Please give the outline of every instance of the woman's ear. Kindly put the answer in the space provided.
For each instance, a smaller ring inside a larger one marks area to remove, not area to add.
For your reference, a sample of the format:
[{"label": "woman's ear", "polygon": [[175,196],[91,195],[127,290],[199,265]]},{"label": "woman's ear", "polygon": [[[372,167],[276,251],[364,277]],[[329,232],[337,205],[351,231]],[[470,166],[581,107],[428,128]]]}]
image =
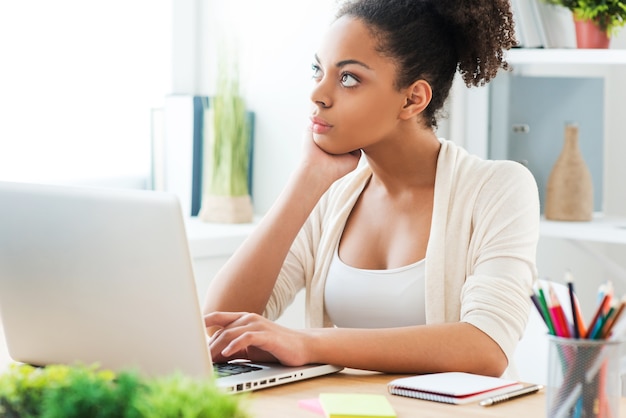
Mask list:
[{"label": "woman's ear", "polygon": [[431,100],[432,96],[432,90],[428,82],[424,80],[418,80],[406,89],[406,96],[405,103],[401,109],[399,117],[402,119],[410,119],[419,114],[427,107]]}]

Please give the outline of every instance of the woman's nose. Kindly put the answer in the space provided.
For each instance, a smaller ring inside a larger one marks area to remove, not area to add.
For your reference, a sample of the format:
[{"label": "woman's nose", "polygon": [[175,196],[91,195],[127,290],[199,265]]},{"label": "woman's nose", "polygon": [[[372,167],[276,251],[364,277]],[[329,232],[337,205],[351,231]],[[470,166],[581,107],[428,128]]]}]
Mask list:
[{"label": "woman's nose", "polygon": [[328,88],[326,79],[322,79],[317,82],[312,91],[311,96],[311,101],[316,105],[322,108],[327,108],[331,106],[332,102],[327,91]]}]

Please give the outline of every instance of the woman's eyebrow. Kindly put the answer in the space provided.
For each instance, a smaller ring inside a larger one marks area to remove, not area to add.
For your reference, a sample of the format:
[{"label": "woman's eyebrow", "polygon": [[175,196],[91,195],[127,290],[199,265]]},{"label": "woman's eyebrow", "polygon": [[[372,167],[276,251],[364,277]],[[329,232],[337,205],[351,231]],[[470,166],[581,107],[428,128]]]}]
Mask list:
[{"label": "woman's eyebrow", "polygon": [[[368,65],[360,61],[353,59],[345,59],[347,60],[342,60],[336,63],[334,67],[340,68],[350,64],[353,64],[361,66],[369,70],[371,69]],[[319,57],[315,53],[315,62],[320,63]]]}]

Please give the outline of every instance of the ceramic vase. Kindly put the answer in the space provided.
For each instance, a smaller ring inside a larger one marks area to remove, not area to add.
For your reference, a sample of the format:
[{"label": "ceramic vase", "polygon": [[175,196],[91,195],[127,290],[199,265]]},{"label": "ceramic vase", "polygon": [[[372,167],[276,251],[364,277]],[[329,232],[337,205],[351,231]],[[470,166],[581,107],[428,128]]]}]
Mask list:
[{"label": "ceramic vase", "polygon": [[546,193],[544,217],[549,220],[566,221],[591,221],[593,213],[593,186],[591,174],[587,165],[583,158],[579,145],[579,132],[577,124],[566,124],[565,128],[563,148],[554,165],[548,179]]},{"label": "ceramic vase", "polygon": [[577,47],[583,49],[605,49],[609,47],[610,42],[610,38],[607,33],[601,29],[597,22],[589,20],[574,19]]}]

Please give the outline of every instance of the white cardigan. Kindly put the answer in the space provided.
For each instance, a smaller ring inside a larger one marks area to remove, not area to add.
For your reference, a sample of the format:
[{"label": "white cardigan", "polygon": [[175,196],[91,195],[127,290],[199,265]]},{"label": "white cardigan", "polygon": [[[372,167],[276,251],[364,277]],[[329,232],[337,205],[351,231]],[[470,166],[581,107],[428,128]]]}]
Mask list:
[{"label": "white cardigan", "polygon": [[[531,173],[518,162],[482,160],[449,141],[443,140],[437,164],[432,221],[426,256],[426,324],[464,321],[478,327],[500,345],[510,363],[505,375],[514,376],[516,371],[512,363],[515,348],[524,331],[529,314],[531,286],[537,276],[535,261],[540,215],[537,185]],[[310,327],[328,327],[333,325],[325,311],[323,300],[325,280],[332,257],[350,213],[371,174],[370,166],[365,164],[333,184],[317,205],[294,242],[282,268],[265,312],[267,318],[276,319],[292,301],[299,290],[306,287],[306,324]]]}]

